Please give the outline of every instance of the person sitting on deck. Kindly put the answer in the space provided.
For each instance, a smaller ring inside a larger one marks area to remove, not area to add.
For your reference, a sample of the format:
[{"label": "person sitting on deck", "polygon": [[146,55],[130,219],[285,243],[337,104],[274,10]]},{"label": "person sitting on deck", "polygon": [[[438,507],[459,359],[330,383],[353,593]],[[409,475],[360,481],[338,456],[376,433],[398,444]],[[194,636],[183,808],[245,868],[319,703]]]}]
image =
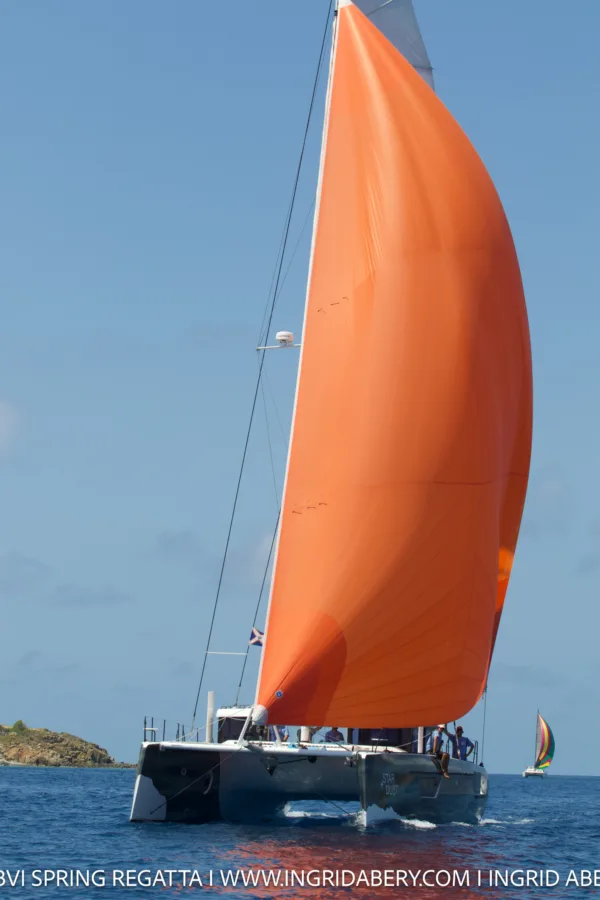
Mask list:
[{"label": "person sitting on deck", "polygon": [[335,743],[344,742],[344,737],[342,733],[337,726],[333,726],[325,735],[325,742],[330,742]]},{"label": "person sitting on deck", "polygon": [[447,733],[444,725],[439,724],[429,737],[427,747],[427,752],[435,756],[440,761],[442,774],[446,778],[450,777],[448,773],[449,754],[443,751],[443,747],[444,733]]},{"label": "person sitting on deck", "polygon": [[[276,727],[277,728],[281,742],[287,742],[289,738],[289,732],[287,726],[281,725]],[[277,737],[274,726],[269,726],[269,739],[274,742],[277,741]]]},{"label": "person sitting on deck", "polygon": [[447,730],[446,733],[452,746],[452,758],[457,759],[466,760],[474,750],[474,744],[469,738],[463,735],[463,728],[459,725],[456,729],[456,734],[450,734]]}]

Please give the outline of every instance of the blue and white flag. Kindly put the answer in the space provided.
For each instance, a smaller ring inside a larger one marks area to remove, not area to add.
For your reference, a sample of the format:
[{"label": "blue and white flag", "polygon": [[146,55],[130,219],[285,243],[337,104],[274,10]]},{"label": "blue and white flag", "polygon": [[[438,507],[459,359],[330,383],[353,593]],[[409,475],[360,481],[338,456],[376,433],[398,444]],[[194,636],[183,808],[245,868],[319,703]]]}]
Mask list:
[{"label": "blue and white flag", "polygon": [[255,627],[253,626],[249,642],[249,645],[252,646],[252,645],[262,647],[263,645],[263,641],[264,633]]}]

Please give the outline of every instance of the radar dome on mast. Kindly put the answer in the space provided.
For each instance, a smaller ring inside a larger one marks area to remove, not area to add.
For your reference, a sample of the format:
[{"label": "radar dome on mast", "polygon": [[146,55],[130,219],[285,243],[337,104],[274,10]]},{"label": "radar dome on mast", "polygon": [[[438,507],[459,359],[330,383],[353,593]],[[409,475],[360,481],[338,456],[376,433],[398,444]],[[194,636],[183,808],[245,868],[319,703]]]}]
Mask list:
[{"label": "radar dome on mast", "polygon": [[294,338],[294,334],[289,331],[278,331],[275,336],[276,341],[282,346],[289,346],[293,345]]}]

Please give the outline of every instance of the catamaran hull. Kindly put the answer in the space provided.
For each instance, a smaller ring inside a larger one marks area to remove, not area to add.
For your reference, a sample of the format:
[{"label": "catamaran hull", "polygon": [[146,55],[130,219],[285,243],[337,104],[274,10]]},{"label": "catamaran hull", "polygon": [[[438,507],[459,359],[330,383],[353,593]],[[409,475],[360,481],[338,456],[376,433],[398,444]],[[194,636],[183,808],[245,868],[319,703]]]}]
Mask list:
[{"label": "catamaran hull", "polygon": [[477,824],[484,813],[488,790],[487,771],[483,768],[467,761],[451,760],[449,764],[449,779],[442,775],[439,762],[429,755],[419,754],[361,753],[357,762],[361,806],[366,824],[371,825],[381,821],[402,818],[414,818],[434,823],[461,822]]},{"label": "catamaran hull", "polygon": [[131,813],[131,821],[168,821],[192,823],[202,823],[221,820],[247,822],[266,821],[277,815],[290,800],[307,800],[359,801],[357,770],[350,751],[314,747],[306,750],[289,747],[277,749],[274,745],[257,745],[240,748],[235,742],[218,744],[173,743],[144,743],[141,748]]},{"label": "catamaran hull", "polygon": [[477,822],[483,814],[487,795],[487,774],[483,768],[467,762],[452,760],[449,767],[450,779],[443,778],[437,761],[428,755],[396,752],[358,752],[354,749],[319,745],[303,747],[257,744],[241,747],[234,741],[219,744],[145,743],[141,747],[131,814],[131,821],[170,821],[184,823],[203,823],[222,820],[234,822],[265,822],[277,816],[288,802],[301,800],[360,801],[367,826],[389,818],[416,818],[434,822]]},{"label": "catamaran hull", "polygon": [[544,769],[540,769],[533,767],[529,767],[522,773],[524,777],[529,777],[533,776],[544,777],[546,773]]}]

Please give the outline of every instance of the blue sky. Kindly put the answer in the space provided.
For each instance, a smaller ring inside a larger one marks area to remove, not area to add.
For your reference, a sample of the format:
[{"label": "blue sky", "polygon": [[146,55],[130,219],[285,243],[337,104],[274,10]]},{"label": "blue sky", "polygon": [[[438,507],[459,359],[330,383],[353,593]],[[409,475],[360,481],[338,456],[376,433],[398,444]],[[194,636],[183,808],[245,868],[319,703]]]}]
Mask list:
[{"label": "blue sky", "polygon": [[[256,343],[295,170],[326,9],[325,0],[228,5],[151,0],[37,3],[7,3],[0,40],[0,304],[0,595],[4,638],[0,669],[0,719],[70,731],[104,745],[119,758],[135,760],[144,713],[189,723],[256,373]],[[416,0],[416,9],[434,69],[438,93],[471,137],[499,188],[517,243],[529,307],[534,360],[535,416],[532,478],[519,550],[490,680],[486,759],[491,771],[519,771],[531,761],[536,707],[549,719],[557,737],[556,773],[595,774],[593,755],[581,753],[575,736],[584,731],[590,747],[600,740],[600,725],[593,721],[597,701],[600,556],[598,382],[600,185],[598,116],[600,6],[593,0],[579,0],[567,23],[559,0],[482,3],[478,0]],[[244,650],[277,506],[263,419],[257,419],[213,644],[215,650]],[[302,232],[314,191],[319,141],[319,105],[301,183],[289,247],[299,241],[273,325],[300,332],[310,228]],[[276,476],[281,486],[297,356],[289,351],[270,356],[266,391]],[[238,658],[211,659],[206,686],[217,688],[220,702],[232,700],[239,674]],[[252,698],[258,653],[252,657],[245,696]],[[480,707],[467,720],[471,734],[479,738]]]}]

